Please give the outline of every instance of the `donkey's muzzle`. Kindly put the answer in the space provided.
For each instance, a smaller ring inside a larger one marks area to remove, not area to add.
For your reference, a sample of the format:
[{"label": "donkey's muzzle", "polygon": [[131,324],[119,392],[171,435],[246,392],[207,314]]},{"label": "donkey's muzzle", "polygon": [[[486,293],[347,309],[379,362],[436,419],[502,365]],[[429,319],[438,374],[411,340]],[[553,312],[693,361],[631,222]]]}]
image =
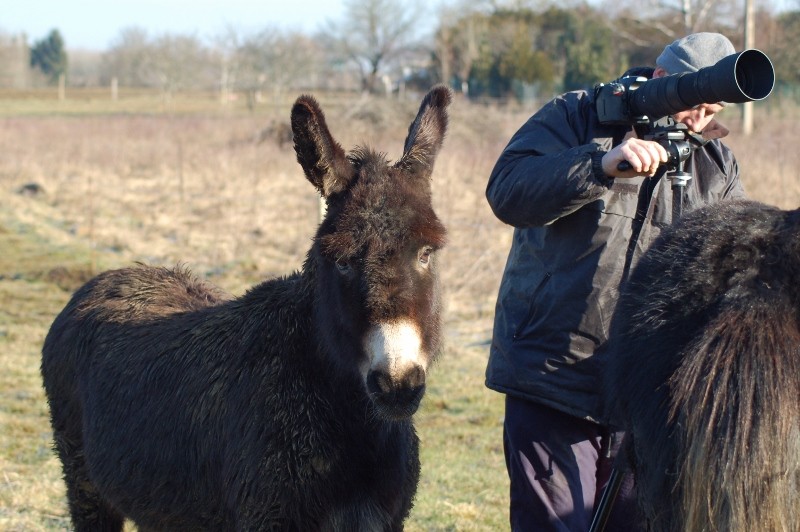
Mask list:
[{"label": "donkey's muzzle", "polygon": [[414,414],[418,408],[425,391],[425,372],[423,368],[415,365],[399,377],[392,377],[389,373],[379,370],[370,371],[366,382],[369,395],[376,407],[378,413],[385,418],[396,420],[408,418]]}]

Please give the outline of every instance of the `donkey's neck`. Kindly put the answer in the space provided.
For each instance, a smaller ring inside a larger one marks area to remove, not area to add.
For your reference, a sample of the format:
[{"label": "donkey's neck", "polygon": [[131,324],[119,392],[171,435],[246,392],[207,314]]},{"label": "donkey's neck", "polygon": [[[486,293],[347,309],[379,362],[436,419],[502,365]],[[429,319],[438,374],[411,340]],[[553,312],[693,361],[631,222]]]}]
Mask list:
[{"label": "donkey's neck", "polygon": [[284,335],[303,335],[310,328],[311,314],[313,303],[313,293],[307,288],[307,281],[301,272],[296,272],[291,275],[267,280],[249,289],[236,303],[244,321],[251,322],[258,322],[257,329],[266,335],[271,331],[282,330]]},{"label": "donkey's neck", "polygon": [[[276,353],[276,356],[288,356],[302,364],[313,362],[314,367],[323,368],[332,378],[340,377],[348,381],[361,381],[358,364],[364,357],[361,339],[351,332],[344,331],[340,323],[342,318],[337,311],[325,307],[324,298],[317,292],[326,290],[324,282],[320,283],[314,260],[306,260],[302,269],[289,276],[266,281],[254,287],[241,299],[242,313],[260,322],[258,338],[251,338],[256,343],[274,344],[279,340],[268,336],[279,329],[284,336],[280,343],[293,346],[292,353]],[[292,335],[292,339],[286,343],[286,335]]]}]

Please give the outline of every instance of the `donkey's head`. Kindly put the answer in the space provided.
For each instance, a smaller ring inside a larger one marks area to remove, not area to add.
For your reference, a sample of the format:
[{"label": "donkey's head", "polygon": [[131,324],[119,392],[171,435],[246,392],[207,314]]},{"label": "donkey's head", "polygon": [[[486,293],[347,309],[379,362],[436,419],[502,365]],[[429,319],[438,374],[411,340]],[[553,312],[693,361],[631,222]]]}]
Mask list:
[{"label": "donkey's head", "polygon": [[347,154],[330,134],[319,104],[309,96],[299,97],[292,110],[292,126],[297,157],[307,177],[326,200],[327,210],[308,257],[306,269],[314,269],[316,277],[315,319],[321,338],[330,353],[345,369],[359,372],[378,414],[391,419],[405,418],[415,413],[424,392],[426,372],[440,348],[440,298],[437,280],[436,252],[445,243],[445,229],[432,208],[430,179],[435,159],[442,144],[447,125],[446,108],[452,99],[449,90],[441,86],[433,89],[425,96],[417,116],[410,126],[401,158],[391,165],[384,155],[360,147]]}]

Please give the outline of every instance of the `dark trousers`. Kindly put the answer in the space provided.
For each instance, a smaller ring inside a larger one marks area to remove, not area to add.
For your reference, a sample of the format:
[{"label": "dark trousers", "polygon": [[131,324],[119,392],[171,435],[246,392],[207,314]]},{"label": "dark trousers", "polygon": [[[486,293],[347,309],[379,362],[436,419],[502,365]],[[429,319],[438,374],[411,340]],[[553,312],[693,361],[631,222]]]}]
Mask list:
[{"label": "dark trousers", "polygon": [[[589,530],[595,507],[608,480],[621,435],[613,435],[599,425],[526,400],[506,396],[504,431],[504,450],[510,481],[510,516],[511,530],[515,532],[529,532],[560,531],[585,532]],[[606,528],[607,532],[630,532],[641,530],[635,508],[632,477],[627,475],[616,499]]]}]

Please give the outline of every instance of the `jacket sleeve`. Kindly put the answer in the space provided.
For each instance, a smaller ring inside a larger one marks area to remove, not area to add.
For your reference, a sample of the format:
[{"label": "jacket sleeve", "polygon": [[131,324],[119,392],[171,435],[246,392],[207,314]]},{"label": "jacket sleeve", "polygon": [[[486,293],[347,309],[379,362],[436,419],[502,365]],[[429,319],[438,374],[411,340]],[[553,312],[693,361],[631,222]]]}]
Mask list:
[{"label": "jacket sleeve", "polygon": [[718,139],[705,144],[703,152],[705,156],[698,161],[699,165],[696,173],[700,179],[698,185],[705,196],[715,201],[746,198],[746,194],[740,178],[739,165],[732,151]]},{"label": "jacket sleeve", "polygon": [[577,210],[582,206],[599,198],[607,191],[611,181],[603,176],[598,164],[604,153],[598,144],[589,140],[592,120],[596,120],[585,93],[576,92],[563,95],[551,101],[529,119],[511,139],[492,170],[486,190],[487,199],[494,213],[501,221],[516,227],[529,227],[546,225]]},{"label": "jacket sleeve", "polygon": [[740,178],[738,162],[732,152],[728,150],[726,154],[726,167],[727,171],[726,174],[729,179],[728,184],[724,193],[724,198],[729,199],[735,199],[746,198],[747,196]]}]

